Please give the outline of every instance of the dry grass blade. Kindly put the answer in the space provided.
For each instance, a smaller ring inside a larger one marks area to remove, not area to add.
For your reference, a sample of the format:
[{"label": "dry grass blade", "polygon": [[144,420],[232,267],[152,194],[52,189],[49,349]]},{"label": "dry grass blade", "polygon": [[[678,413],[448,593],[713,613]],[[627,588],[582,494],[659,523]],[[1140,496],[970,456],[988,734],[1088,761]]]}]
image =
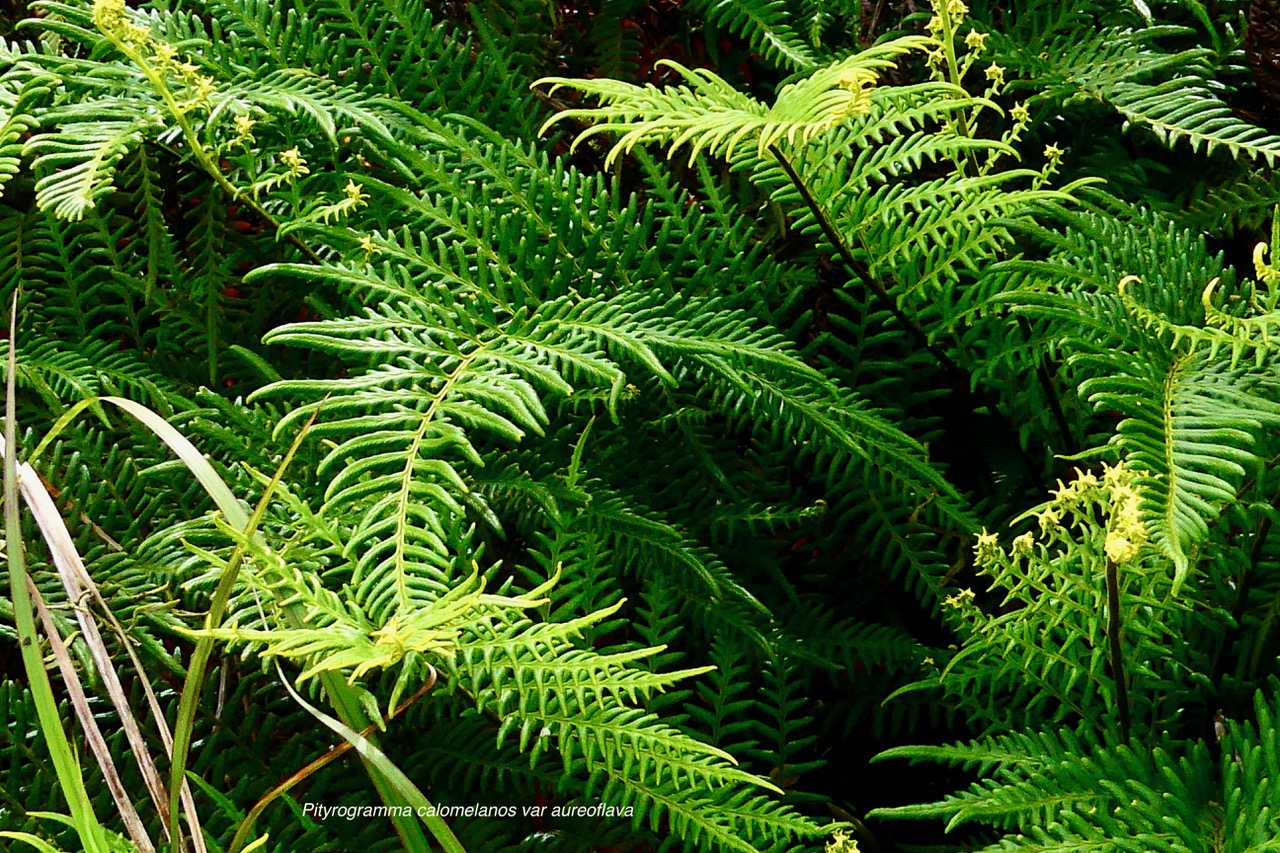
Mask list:
[{"label": "dry grass blade", "polygon": [[[129,707],[120,681],[95,621],[82,605],[97,590],[52,499],[33,470],[25,463],[20,463],[20,488],[24,499],[36,520],[42,535],[50,550],[53,561],[69,599],[75,606],[75,615],[87,647],[121,721],[132,750],[137,758],[148,793],[163,806],[163,782],[141,734],[136,718]],[[0,440],[0,455],[8,450]]]},{"label": "dry grass blade", "polygon": [[96,721],[70,654],[64,644],[45,601],[36,586],[28,577],[28,587],[66,689],[69,699],[79,721],[87,743],[103,773],[108,788],[130,838],[141,853],[154,853],[155,849],[121,779],[107,744]]},{"label": "dry grass blade", "polygon": [[[129,704],[109,651],[92,616],[81,604],[90,598],[108,615],[130,656],[146,688],[152,713],[166,748],[171,748],[172,737],[162,712],[122,626],[118,624],[85,566],[68,529],[51,496],[34,470],[28,463],[19,463],[21,494],[37,523],[70,601],[76,604],[75,613],[85,642],[121,724],[142,774],[147,790],[168,829],[168,805],[163,781]],[[184,810],[197,853],[205,853],[206,849],[189,787],[183,783],[186,790],[183,800]],[[0,455],[8,450],[0,438]]]}]

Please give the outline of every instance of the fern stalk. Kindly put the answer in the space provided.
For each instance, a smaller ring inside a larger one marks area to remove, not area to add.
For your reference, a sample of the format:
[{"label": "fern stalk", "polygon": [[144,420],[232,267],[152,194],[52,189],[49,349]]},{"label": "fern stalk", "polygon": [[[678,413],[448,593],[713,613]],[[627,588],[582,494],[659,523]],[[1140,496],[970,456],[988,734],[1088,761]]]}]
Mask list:
[{"label": "fern stalk", "polygon": [[[1061,399],[1053,380],[1056,370],[1052,369],[1047,355],[1041,355],[1036,364],[1035,369],[1038,381],[1044,393],[1052,414],[1061,434],[1068,455],[1075,455],[1079,450],[1062,405]],[[1033,339],[1031,327],[1025,317],[1018,316],[1017,321],[1025,339],[1029,342]]]},{"label": "fern stalk", "polygon": [[[1008,424],[997,400],[983,390],[981,394],[975,393],[971,375],[944,351],[931,342],[923,328],[901,308],[896,299],[875,278],[865,264],[858,261],[845,240],[792,164],[776,146],[770,146],[769,150],[776,158],[791,182],[850,272],[870,290],[923,348],[931,354],[946,374],[952,387],[971,410],[984,405],[994,418],[1004,423],[1004,427],[1008,432]],[[1034,480],[1041,480],[1038,470],[1027,457],[1025,451],[1019,445],[1019,455],[1028,474]]]},{"label": "fern stalk", "polygon": [[1112,674],[1116,687],[1116,696],[1122,736],[1127,740],[1130,734],[1131,724],[1129,702],[1121,639],[1122,620],[1118,579],[1118,567],[1115,561],[1108,556],[1105,573],[1108,617],[1106,630]]},{"label": "fern stalk", "polygon": [[[963,90],[962,76],[955,48],[955,26],[950,13],[947,0],[933,3],[942,25],[942,33],[940,39],[949,80],[957,89]],[[957,113],[957,134],[967,139],[972,136],[967,113],[962,110]],[[965,152],[963,161],[976,166],[974,152],[970,149]]]},{"label": "fern stalk", "polygon": [[769,147],[769,151],[778,161],[827,237],[850,271],[862,281],[921,346],[931,354],[949,376],[957,387],[969,387],[967,373],[942,350],[932,343],[923,328],[903,311],[896,300],[871,274],[867,266],[856,259],[843,237],[834,226],[826,212],[817,201],[807,185],[777,145]]}]

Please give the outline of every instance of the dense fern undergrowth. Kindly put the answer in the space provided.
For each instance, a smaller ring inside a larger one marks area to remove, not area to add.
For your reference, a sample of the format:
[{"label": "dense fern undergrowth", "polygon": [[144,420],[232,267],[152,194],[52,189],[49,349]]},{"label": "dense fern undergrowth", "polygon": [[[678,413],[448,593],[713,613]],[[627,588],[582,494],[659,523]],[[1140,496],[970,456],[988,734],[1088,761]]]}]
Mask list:
[{"label": "dense fern undergrowth", "polygon": [[1263,851],[1280,839],[1280,206],[1279,8],[1269,0],[1211,2],[724,0],[487,0],[426,4],[409,0],[35,0],[5,9],[0,41],[0,292],[15,317],[6,341],[5,558],[10,590],[0,606],[0,849],[55,851],[787,851]]}]

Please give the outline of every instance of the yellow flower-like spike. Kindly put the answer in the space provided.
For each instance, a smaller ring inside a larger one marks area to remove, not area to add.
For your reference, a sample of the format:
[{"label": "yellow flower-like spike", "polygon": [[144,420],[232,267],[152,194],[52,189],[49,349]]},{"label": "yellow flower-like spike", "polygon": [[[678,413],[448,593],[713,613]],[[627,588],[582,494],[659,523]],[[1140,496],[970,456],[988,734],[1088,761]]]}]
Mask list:
[{"label": "yellow flower-like spike", "polygon": [[1113,531],[1107,534],[1105,545],[1105,551],[1109,560],[1120,566],[1132,560],[1138,553],[1140,549],[1140,543],[1135,543],[1117,531]]},{"label": "yellow flower-like spike", "polygon": [[349,179],[343,191],[347,199],[353,203],[362,206],[367,202],[368,195],[363,193],[360,185],[356,184],[353,179]]},{"label": "yellow flower-like spike", "polygon": [[983,528],[978,536],[974,547],[976,560],[980,564],[985,564],[989,562],[1001,553],[998,536]]},{"label": "yellow flower-like spike", "polygon": [[1046,507],[1044,510],[1036,515],[1041,531],[1046,533],[1051,532],[1060,526],[1061,519],[1061,515],[1054,507]]}]

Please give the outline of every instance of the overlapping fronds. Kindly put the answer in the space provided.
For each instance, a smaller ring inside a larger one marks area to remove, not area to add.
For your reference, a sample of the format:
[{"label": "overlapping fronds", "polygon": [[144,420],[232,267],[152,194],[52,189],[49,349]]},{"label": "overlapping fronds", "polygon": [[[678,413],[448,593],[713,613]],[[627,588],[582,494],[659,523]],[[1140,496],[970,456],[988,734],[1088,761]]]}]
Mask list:
[{"label": "overlapping fronds", "polygon": [[[851,819],[826,848],[875,847],[869,809],[920,797],[916,775],[862,773],[859,762],[887,741],[960,744],[893,749],[887,756],[952,763],[979,781],[943,801],[873,813],[966,833],[931,840],[990,849],[1267,849],[1276,835],[1273,677],[1280,648],[1279,430],[1280,271],[1256,240],[1278,196],[1267,167],[1280,147],[1257,116],[1231,15],[1204,4],[941,0],[927,4],[492,0],[426,5],[403,0],[42,1],[0,51],[0,293],[18,296],[15,390],[24,453],[55,428],[34,464],[107,604],[66,599],[39,544],[28,549],[36,583],[78,667],[87,656],[72,619],[102,618],[108,654],[140,658],[130,701],[172,719],[179,685],[208,847],[230,850],[426,848],[418,823],[319,819],[303,807],[392,803],[382,756],[398,756],[396,785],[443,805],[502,807],[502,817],[443,817],[427,828],[447,850],[812,851],[832,814]],[[39,832],[60,850],[76,841],[25,815],[64,807],[47,779],[30,703],[3,677],[0,766],[19,780],[0,793],[0,832]],[[184,433],[235,494],[260,506],[247,530],[236,498],[218,515],[157,437],[82,399],[107,394],[144,403]],[[340,769],[321,722],[331,710],[373,777]],[[327,711],[304,716],[279,674]],[[110,799],[86,776],[95,808]]]},{"label": "overlapping fronds", "polygon": [[1144,846],[1177,849],[1193,839],[1220,838],[1225,850],[1248,851],[1269,849],[1274,839],[1278,775],[1273,754],[1262,745],[1276,723],[1275,708],[1260,691],[1255,697],[1253,719],[1221,720],[1217,750],[1202,740],[1185,743],[1162,737],[1151,746],[1069,730],[998,736],[955,745],[898,747],[878,757],[936,762],[980,770],[986,778],[968,790],[936,803],[879,810],[882,815],[895,818],[942,818],[953,828],[976,820],[997,826],[1007,835],[985,850],[1110,850],[1117,838],[1142,838]]},{"label": "overlapping fronds", "polygon": [[[1273,164],[1280,151],[1280,138],[1240,115],[1223,97],[1223,87],[1214,80],[1212,51],[1204,49],[1166,50],[1160,43],[1174,43],[1188,34],[1184,28],[1170,26],[1102,27],[1083,35],[1075,20],[1049,20],[1031,39],[996,36],[999,60],[1017,71],[1022,80],[1013,85],[1034,91],[1033,100],[1054,99],[1067,103],[1094,100],[1111,106],[1131,125],[1144,128],[1169,145],[1184,141],[1194,150],[1212,154],[1220,150],[1235,158],[1247,158]],[[1034,31],[1034,25],[1024,25],[1026,32]]]},{"label": "overlapping fronds", "polygon": [[[1275,319],[1267,309],[1240,311],[1240,295],[1218,296],[1220,264],[1205,251],[1202,238],[1155,218],[1155,227],[1121,237],[1116,221],[1095,215],[1078,218],[1081,228],[1066,239],[1072,261],[1031,264],[1012,264],[1007,269],[1022,286],[1000,298],[1022,306],[1028,314],[1074,325],[1082,332],[1065,355],[1086,371],[1079,390],[1097,407],[1122,415],[1113,440],[1149,476],[1144,485],[1144,513],[1153,536],[1174,564],[1179,584],[1188,574],[1193,549],[1204,540],[1209,525],[1264,459],[1258,451],[1258,438],[1276,416],[1270,384],[1263,378]],[[1181,267],[1186,297],[1150,286],[1138,274],[1165,275],[1171,260]],[[1081,239],[1096,239],[1114,233],[1118,241],[1091,243],[1084,256],[1074,253]],[[1140,359],[1116,353],[1117,328]],[[1202,281],[1200,298],[1190,299],[1196,279]]]},{"label": "overlapping fronds", "polygon": [[1180,840],[1211,835],[1221,829],[1222,816],[1213,806],[1216,790],[1214,761],[1205,742],[1198,742],[1184,753],[1180,744],[1164,742],[1152,749],[1132,743],[1100,742],[1094,736],[1065,730],[1003,737],[967,744],[939,747],[907,747],[887,751],[880,757],[938,761],[985,769],[989,778],[939,803],[879,810],[886,817],[943,818],[950,829],[979,819],[1009,834],[984,850],[1101,850],[1111,848],[1117,838],[1142,837],[1145,845],[1180,846]]}]

